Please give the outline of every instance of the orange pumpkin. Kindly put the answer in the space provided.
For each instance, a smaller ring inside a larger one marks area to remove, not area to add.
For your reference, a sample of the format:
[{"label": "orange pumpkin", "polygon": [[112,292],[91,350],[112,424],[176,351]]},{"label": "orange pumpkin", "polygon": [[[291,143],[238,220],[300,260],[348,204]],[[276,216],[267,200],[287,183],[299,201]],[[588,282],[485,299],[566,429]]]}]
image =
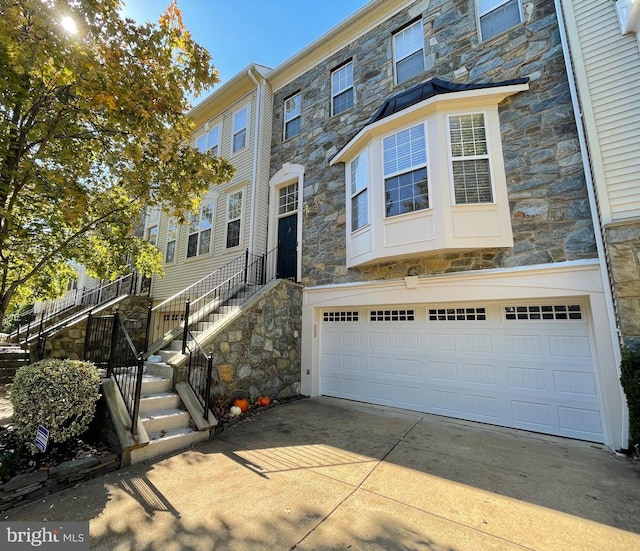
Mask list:
[{"label": "orange pumpkin", "polygon": [[235,406],[239,407],[243,413],[247,411],[249,408],[249,404],[247,399],[235,399],[232,405]]},{"label": "orange pumpkin", "polygon": [[269,405],[270,403],[270,398],[268,397],[259,397],[257,400],[258,405],[261,406],[265,407]]}]

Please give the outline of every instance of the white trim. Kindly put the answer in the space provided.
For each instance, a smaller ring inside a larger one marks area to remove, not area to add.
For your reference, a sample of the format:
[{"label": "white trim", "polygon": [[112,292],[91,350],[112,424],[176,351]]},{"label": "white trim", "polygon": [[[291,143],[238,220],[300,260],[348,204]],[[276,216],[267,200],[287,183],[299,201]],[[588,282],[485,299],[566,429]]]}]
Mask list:
[{"label": "white trim", "polygon": [[[446,134],[449,176],[451,200],[451,205],[457,207],[469,205],[477,205],[496,204],[496,192],[494,178],[493,146],[491,142],[491,133],[489,130],[490,118],[487,111],[483,110],[475,113],[449,113],[445,115],[446,126],[445,130]],[[489,174],[491,189],[492,201],[486,202],[457,203],[455,196],[455,184],[453,172],[453,165],[454,159],[452,153],[450,121],[452,117],[472,116],[478,114],[483,115],[487,151],[486,155],[481,155],[457,157],[455,161],[473,160],[486,158],[489,163]]]},{"label": "white trim", "polygon": [[[243,237],[244,229],[243,224],[245,209],[245,188],[243,188],[234,190],[227,194],[226,209],[225,231],[224,244],[224,250],[227,251],[241,247],[244,241]],[[227,246],[228,240],[228,234],[229,224],[238,220],[240,221],[239,237],[238,244],[231,247]],[[233,219],[229,219],[229,211],[231,198],[240,193],[240,212],[239,216]]]},{"label": "white trim", "polygon": [[[251,119],[251,101],[250,101],[232,113],[232,131],[230,148],[231,146],[231,155],[234,155],[248,147],[249,141],[249,131]],[[234,150],[234,146],[235,136],[244,129],[245,131],[245,138],[243,147]],[[246,110],[246,124],[244,127],[236,128],[236,116],[244,110]]]},{"label": "white trim", "polygon": [[524,13],[523,11],[522,0],[516,0],[519,9],[520,21],[516,24],[498,33],[486,38],[482,37],[482,31],[480,19],[485,16],[511,1],[512,0],[503,0],[497,5],[481,14],[479,4],[480,0],[475,0],[476,14],[476,22],[479,41],[484,42],[489,41],[505,33],[516,26],[524,22]]},{"label": "white trim", "polygon": [[615,343],[606,327],[608,322],[605,287],[600,274],[600,264],[596,259],[505,269],[495,269],[418,278],[415,287],[408,288],[404,279],[348,283],[305,288],[303,292],[302,365],[306,367],[301,373],[302,394],[317,396],[320,388],[321,312],[327,308],[352,308],[379,305],[412,305],[449,302],[454,303],[478,303],[478,298],[482,296],[482,301],[547,300],[565,298],[588,300],[590,318],[590,335],[600,395],[605,443],[616,450],[626,445],[622,431],[627,421],[615,361]]},{"label": "white trim", "polygon": [[[302,261],[302,250],[303,246],[302,237],[303,209],[304,181],[305,167],[298,164],[292,164],[287,162],[283,164],[282,168],[276,172],[270,180],[269,185],[269,209],[268,226],[267,251],[272,251],[277,245],[278,235],[278,192],[281,187],[294,183],[298,183],[297,230],[297,265],[296,267],[298,279],[301,277]],[[296,211],[292,211],[286,215],[290,215],[296,213]]]},{"label": "white trim", "polygon": [[[394,78],[394,85],[401,84],[411,79],[424,72],[426,68],[425,55],[424,24],[421,18],[397,30],[392,33],[392,55]],[[420,35],[422,42],[421,48],[416,49],[399,59],[396,53],[396,40],[399,36],[401,34],[415,26],[420,26]],[[400,62],[410,57],[421,50],[422,52],[422,71],[419,72],[405,79],[401,82],[398,81],[398,71],[397,67]]]},{"label": "white trim", "polygon": [[[300,134],[302,127],[301,128],[302,100],[302,94],[300,90],[284,99],[283,104],[283,141],[288,140]],[[295,98],[299,98],[299,102],[298,111],[296,115],[292,117],[288,118],[287,107],[287,102]],[[291,136],[287,136],[287,124],[297,119],[301,120],[300,121],[300,130]]]},{"label": "white trim", "polygon": [[[331,101],[330,109],[332,117],[344,113],[344,112],[354,108],[355,104],[354,68],[353,60],[351,59],[334,68],[330,73],[331,87]],[[351,85],[336,92],[334,89],[334,76],[341,71],[345,69],[351,65]],[[337,96],[349,90],[349,89],[353,90],[352,105],[346,109],[336,114],[334,108],[334,101]]]}]

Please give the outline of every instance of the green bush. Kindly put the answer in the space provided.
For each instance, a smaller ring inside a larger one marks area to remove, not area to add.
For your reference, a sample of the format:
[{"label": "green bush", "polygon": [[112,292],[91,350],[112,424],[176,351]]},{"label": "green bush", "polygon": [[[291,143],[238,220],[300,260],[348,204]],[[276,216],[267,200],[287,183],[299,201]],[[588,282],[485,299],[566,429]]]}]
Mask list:
[{"label": "green bush", "polygon": [[622,354],[622,359],[620,368],[621,374],[620,380],[626,395],[629,412],[630,435],[630,448],[640,444],[640,354],[627,349],[623,349]]},{"label": "green bush", "polygon": [[61,443],[81,434],[87,429],[95,413],[96,403],[99,398],[99,390],[101,379],[98,371],[93,363],[75,360],[65,360],[48,359],[20,368],[16,374],[12,388],[11,399],[13,407],[13,422],[18,433],[27,443],[31,442],[30,447],[34,453],[38,450],[32,443],[35,439],[38,426],[42,426],[49,431],[49,441],[53,443]]}]

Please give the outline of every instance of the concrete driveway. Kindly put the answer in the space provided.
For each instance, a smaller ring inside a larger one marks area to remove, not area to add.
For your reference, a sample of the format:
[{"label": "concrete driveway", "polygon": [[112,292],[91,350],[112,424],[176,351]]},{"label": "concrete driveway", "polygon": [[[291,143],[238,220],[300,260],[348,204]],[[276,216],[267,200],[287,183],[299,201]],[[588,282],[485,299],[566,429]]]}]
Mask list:
[{"label": "concrete driveway", "polygon": [[130,467],[9,512],[3,520],[90,521],[91,550],[326,550],[333,549],[366,550],[585,550],[640,549],[640,467],[600,446],[393,409],[326,398],[301,400],[269,409],[242,422],[193,449],[162,460]]}]

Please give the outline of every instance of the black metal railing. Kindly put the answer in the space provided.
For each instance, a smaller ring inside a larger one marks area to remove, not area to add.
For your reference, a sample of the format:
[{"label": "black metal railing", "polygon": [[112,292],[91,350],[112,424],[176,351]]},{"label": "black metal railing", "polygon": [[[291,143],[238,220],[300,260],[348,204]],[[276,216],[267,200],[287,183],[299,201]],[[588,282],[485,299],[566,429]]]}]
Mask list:
[{"label": "black metal railing", "polygon": [[242,283],[248,260],[251,255],[244,253],[220,268],[154,307],[151,312],[150,335],[148,340],[152,343],[147,350],[147,355],[153,353],[172,340],[182,335],[185,325],[185,316],[190,317],[192,324],[204,316],[218,305],[231,291],[234,285]]},{"label": "black metal railing", "polygon": [[99,284],[90,288],[78,289],[68,292],[61,298],[44,302],[37,312],[32,308],[21,315],[16,329],[10,336],[11,342],[27,342],[35,334],[33,329],[37,328],[39,342],[47,337],[42,334],[46,329],[59,322],[82,307],[102,305],[124,294],[137,294],[137,287],[139,278],[137,272],[132,272],[113,281]]},{"label": "black metal railing", "polygon": [[[187,381],[195,395],[202,408],[205,420],[208,419],[212,379],[213,375],[213,359],[212,355],[207,353],[198,342],[192,336],[188,351],[188,360]],[[187,329],[187,333],[191,332]]]},{"label": "black metal railing", "polygon": [[99,367],[106,369],[106,376],[114,378],[131,418],[131,433],[135,436],[137,432],[137,425],[144,367],[144,354],[138,351],[122,321],[117,310],[112,316],[88,316],[85,342],[84,359],[93,362]]}]

